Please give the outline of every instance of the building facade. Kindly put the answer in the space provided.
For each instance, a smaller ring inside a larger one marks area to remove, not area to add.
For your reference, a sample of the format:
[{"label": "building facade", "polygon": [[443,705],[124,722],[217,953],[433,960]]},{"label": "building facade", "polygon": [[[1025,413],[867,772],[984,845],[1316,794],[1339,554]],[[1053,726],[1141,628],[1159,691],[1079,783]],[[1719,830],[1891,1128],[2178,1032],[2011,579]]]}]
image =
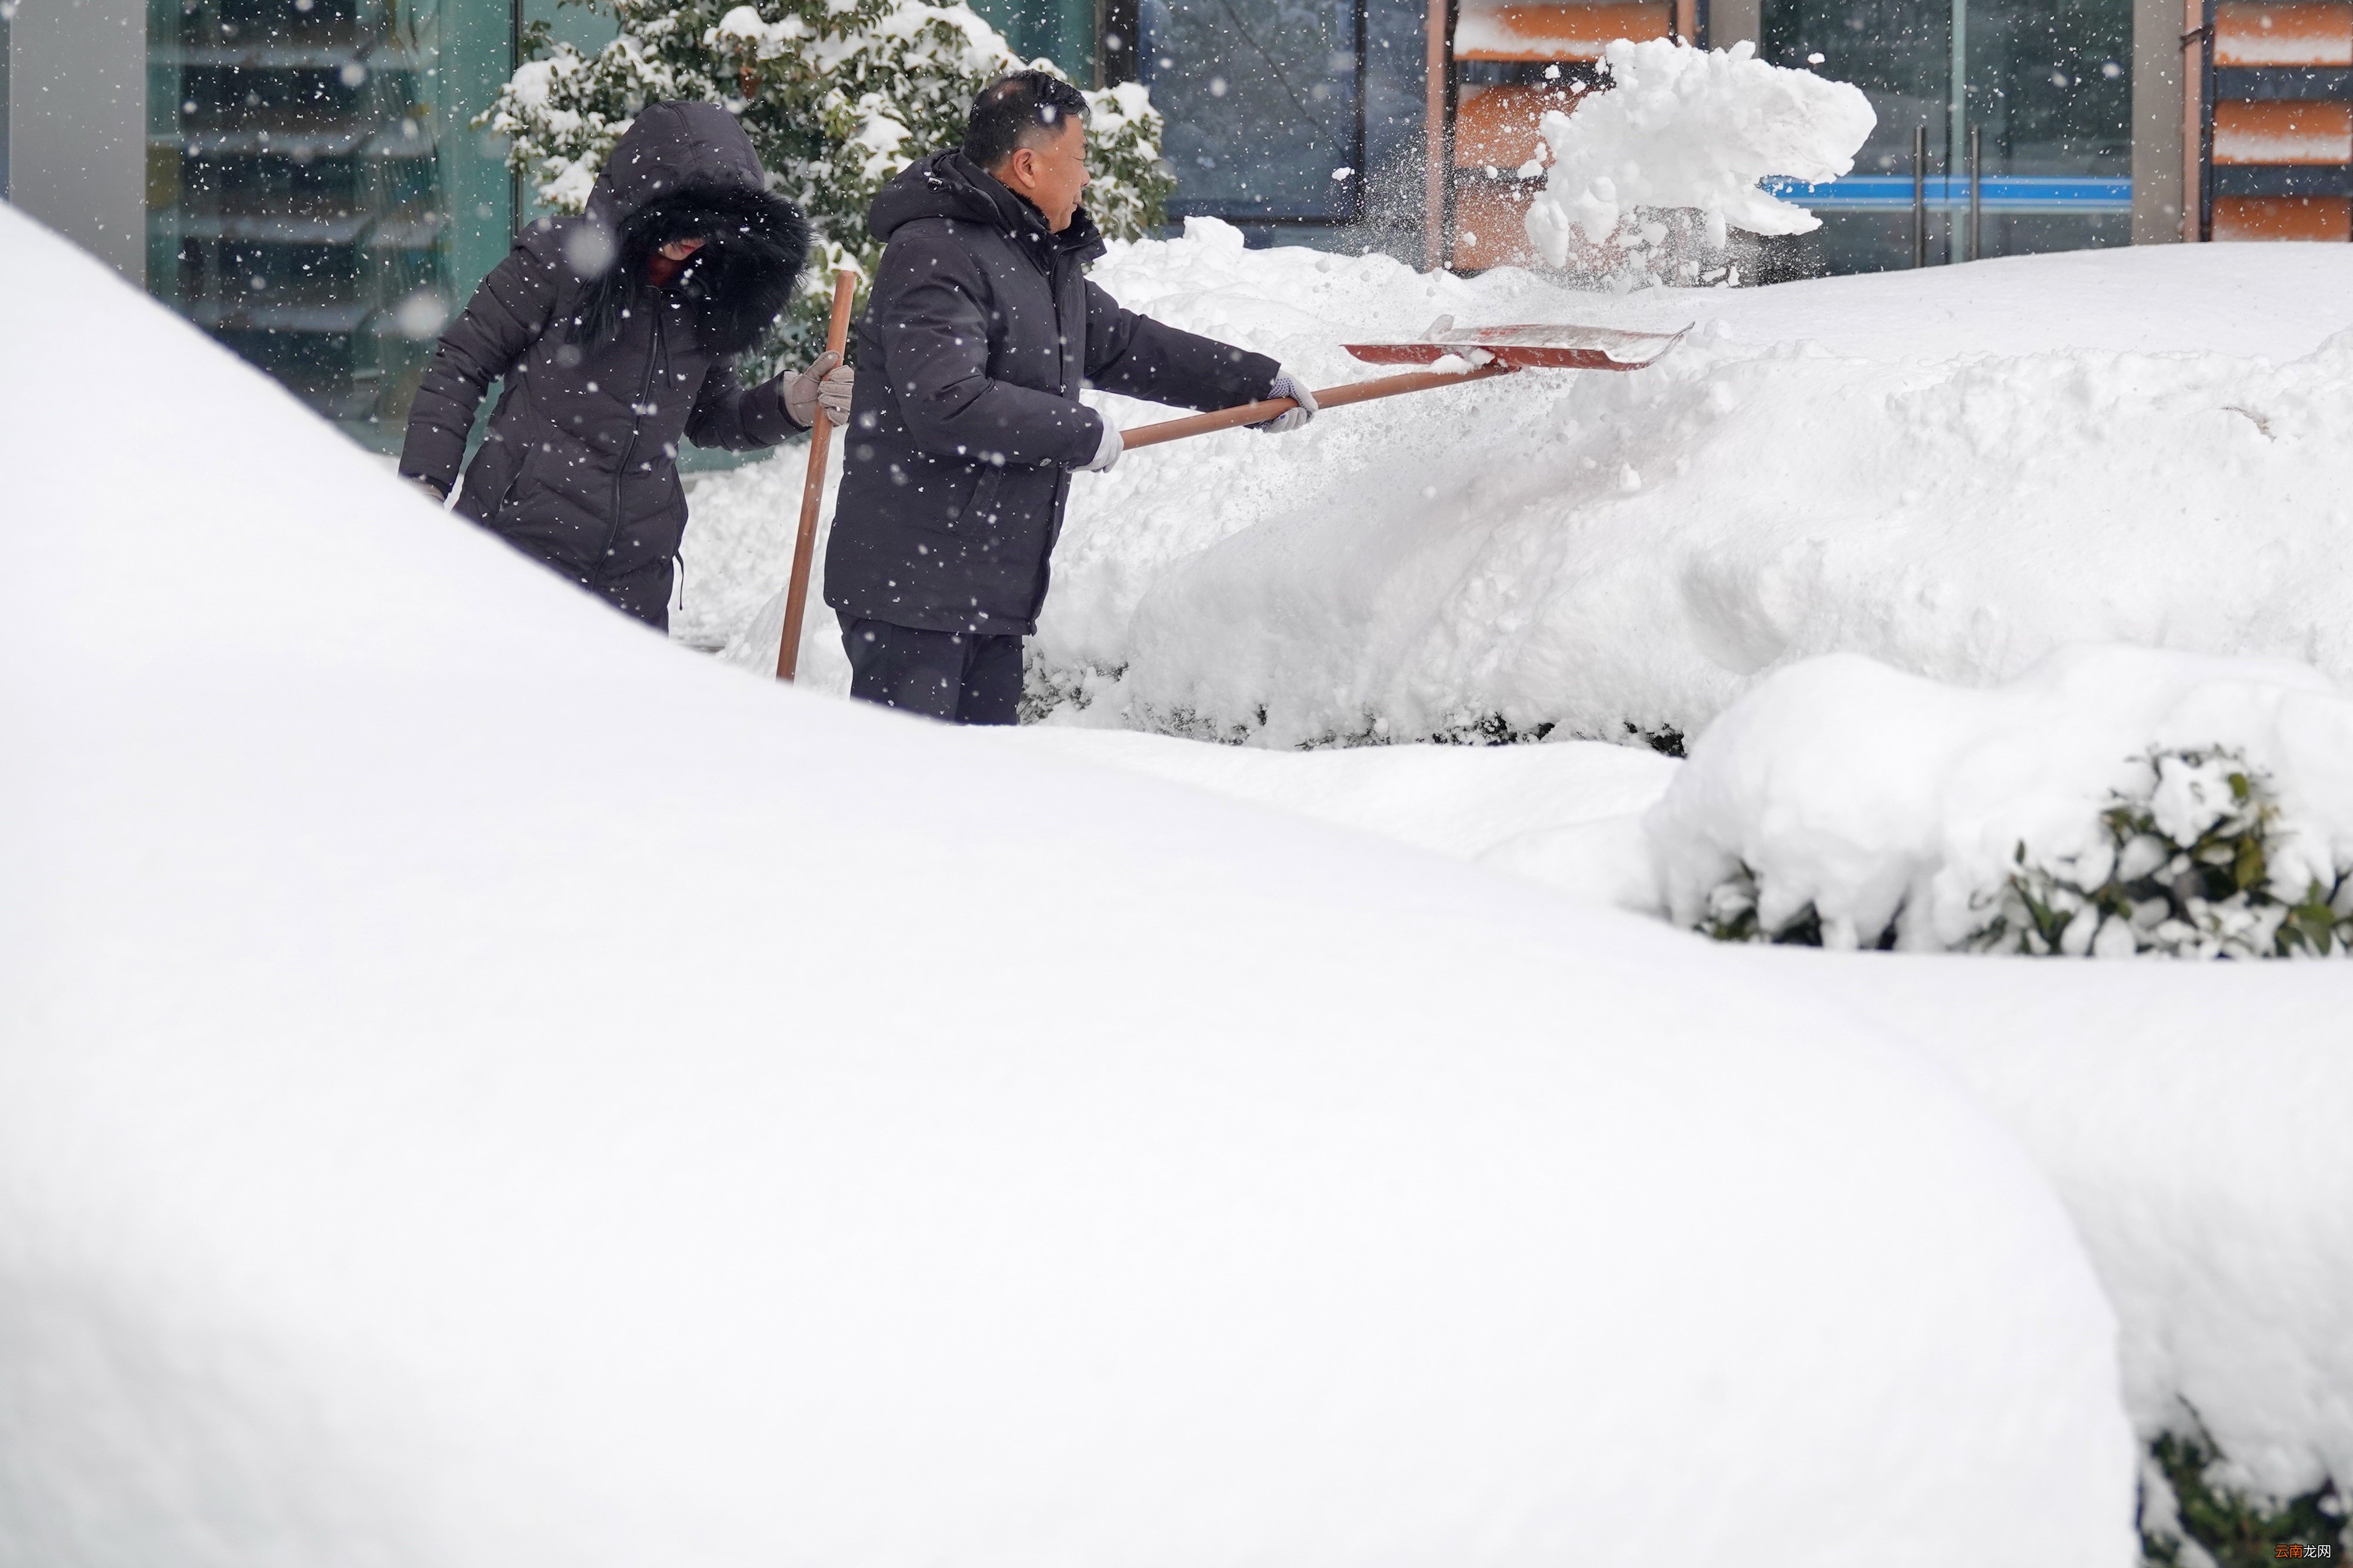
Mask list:
[{"label": "building facade", "polygon": [[[2227,238],[2353,239],[2353,0],[977,0],[1022,54],[1052,58],[1083,80],[1144,79],[1169,121],[1164,149],[1179,182],[1171,215],[1224,217],[1261,243],[1308,243],[1473,269],[1527,259],[1517,220],[1534,186],[1522,174],[1536,116],[1571,84],[1596,85],[1607,39],[1681,36],[1720,47],[1748,38],[1769,59],[1856,82],[1872,97],[1880,121],[1852,176],[1805,194],[1826,223],[1779,258],[1785,270],[1839,273],[2085,247]],[[548,0],[22,0],[0,12],[0,194],[74,238],[367,440],[390,445],[432,339],[529,214],[496,141],[469,128],[509,73],[533,23],[589,47],[610,37],[610,21]]]}]

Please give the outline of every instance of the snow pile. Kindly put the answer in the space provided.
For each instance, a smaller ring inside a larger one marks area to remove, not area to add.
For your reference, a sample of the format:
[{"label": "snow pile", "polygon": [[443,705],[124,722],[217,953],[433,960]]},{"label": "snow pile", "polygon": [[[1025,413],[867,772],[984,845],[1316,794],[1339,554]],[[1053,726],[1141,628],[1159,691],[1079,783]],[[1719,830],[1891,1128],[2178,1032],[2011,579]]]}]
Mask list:
[{"label": "snow pile", "polygon": [[1763,235],[1803,234],[1820,226],[1810,212],[1761,191],[1758,182],[1775,175],[1818,183],[1844,175],[1875,124],[1875,113],[1858,87],[1757,60],[1748,40],[1716,52],[1662,38],[1638,43],[1622,39],[1608,44],[1604,58],[1613,88],[1580,100],[1573,113],[1547,110],[1537,127],[1552,155],[1552,165],[1525,219],[1529,239],[1554,268],[1568,263],[1572,227],[1596,247],[1611,239],[1638,209],[1696,208],[1704,216],[1711,247],[1724,247],[1727,226]]},{"label": "snow pile", "polygon": [[[0,457],[16,562],[0,625],[0,1556],[30,1563],[1104,1564],[1650,1562],[1660,1543],[1742,1563],[2128,1563],[2132,1469],[2107,1310],[2063,1214],[2013,1144],[1959,1093],[1733,951],[1294,821],[754,681],[658,640],[400,486],[272,385],[87,259],[0,208]],[[143,367],[100,426],[26,370],[79,357]]]},{"label": "snow pile", "polygon": [[[1820,654],[1852,651],[1934,679],[1981,686],[2012,678],[2064,642],[2105,640],[2300,661],[2353,681],[2353,339],[2330,340],[2349,316],[2308,309],[2311,299],[2353,298],[2353,249],[2322,247],[2154,247],[1736,290],[1650,290],[1613,299],[1506,268],[1474,279],[1422,276],[1388,258],[1243,248],[1234,230],[1196,220],[1182,241],[1119,247],[1094,274],[1124,304],[1272,355],[1318,386],[1374,374],[1339,343],[1418,337],[1442,313],[1463,324],[1555,321],[1696,331],[1656,366],[1633,374],[1538,372],[1334,411],[1289,437],[1238,431],[1132,453],[1108,476],[1079,476],[1033,659],[1033,696],[1071,718],[1283,747],[1332,740],[1695,732],[1766,673]],[[712,503],[790,529],[801,468],[790,458],[698,483],[695,528]],[[734,627],[745,663],[772,662],[780,608]],[[809,618],[812,648],[839,662],[838,630],[826,615]],[[1102,398],[1124,425],[1171,417],[1166,408]]]},{"label": "snow pile", "polygon": [[[2151,847],[2161,839],[2192,844],[2234,816],[2231,773],[2261,778],[2278,804],[2261,864],[2247,870],[2280,908],[2304,903],[2316,885],[2326,904],[2353,873],[2353,704],[2310,667],[2101,646],[2063,649],[2014,681],[1991,690],[1939,685],[1853,656],[1827,658],[1783,671],[1757,688],[1709,728],[1647,822],[1670,914],[1682,924],[1723,923],[1726,890],[1753,902],[1756,927],[1770,935],[1811,912],[1826,946],[1872,945],[1887,933],[1900,948],[1934,951],[1981,944],[2014,886],[2037,868],[2083,889],[2142,880],[2163,865]],[[2065,951],[2134,952],[2130,914],[2073,910]],[[2146,800],[2147,816],[2120,845],[2104,817],[2120,796]],[[2200,895],[2189,921],[2202,929],[2226,916]],[[2211,765],[2218,749],[2238,760],[2232,767]],[[2267,952],[2272,931],[2243,940]]]}]

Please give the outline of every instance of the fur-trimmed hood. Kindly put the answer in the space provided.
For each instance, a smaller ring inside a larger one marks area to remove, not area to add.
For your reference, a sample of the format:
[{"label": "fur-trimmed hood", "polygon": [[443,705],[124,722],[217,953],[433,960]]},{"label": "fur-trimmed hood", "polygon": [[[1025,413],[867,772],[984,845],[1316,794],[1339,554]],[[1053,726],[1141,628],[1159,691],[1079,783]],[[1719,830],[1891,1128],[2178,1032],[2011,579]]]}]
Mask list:
[{"label": "fur-trimmed hood", "polygon": [[713,352],[728,355],[751,347],[789,304],[808,248],[808,226],[794,205],[771,191],[749,138],[733,116],[719,105],[701,102],[659,102],[647,105],[609,154],[586,206],[584,243],[566,247],[569,256],[606,263],[600,271],[583,274],[587,285],[571,321],[574,335],[590,341],[610,334],[628,300],[644,283],[647,261],[659,247],[684,237],[706,241],[671,285],[694,302],[702,342]]}]

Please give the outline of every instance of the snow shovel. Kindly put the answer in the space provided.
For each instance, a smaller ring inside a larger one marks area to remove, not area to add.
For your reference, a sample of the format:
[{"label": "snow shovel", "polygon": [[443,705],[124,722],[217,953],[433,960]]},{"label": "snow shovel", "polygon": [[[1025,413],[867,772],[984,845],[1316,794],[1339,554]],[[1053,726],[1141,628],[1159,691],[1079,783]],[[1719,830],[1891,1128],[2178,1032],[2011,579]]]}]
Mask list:
[{"label": "snow shovel", "polygon": [[[794,555],[787,586],[785,622],[776,664],[776,679],[788,683],[795,679],[818,514],[820,510],[832,423],[820,406],[811,434],[811,442]],[[859,275],[849,269],[839,269],[837,274],[826,351],[843,354],[852,300]]]},{"label": "snow shovel", "polygon": [[[1366,363],[1388,364],[1433,364],[1451,356],[1461,362],[1459,368],[1426,371],[1341,384],[1314,393],[1319,407],[1327,408],[1484,379],[1525,369],[1556,368],[1630,371],[1649,366],[1690,331],[1653,333],[1567,325],[1535,324],[1460,329],[1442,315],[1420,340],[1404,342],[1345,344],[1349,354]],[[1131,449],[1271,419],[1296,405],[1293,399],[1278,398],[1145,426],[1123,432],[1123,448]]]}]

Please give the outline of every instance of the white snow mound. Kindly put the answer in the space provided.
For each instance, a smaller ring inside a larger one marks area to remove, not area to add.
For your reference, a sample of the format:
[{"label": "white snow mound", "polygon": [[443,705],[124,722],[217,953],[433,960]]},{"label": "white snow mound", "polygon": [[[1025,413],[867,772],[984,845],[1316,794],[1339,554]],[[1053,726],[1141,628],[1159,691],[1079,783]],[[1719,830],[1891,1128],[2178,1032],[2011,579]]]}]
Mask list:
[{"label": "white snow mound", "polygon": [[[1676,1549],[1743,1563],[2128,1564],[2134,1468],[2108,1312],[2063,1213],[2019,1151],[1962,1096],[1803,994],[1660,928],[1287,819],[775,687],[666,645],[401,486],[254,372],[11,210],[0,208],[0,461],[13,564],[0,613],[0,1558],[38,1563],[482,1565],[1641,1563]],[[48,384],[66,363],[138,364],[99,421]]]},{"label": "white snow mound", "polygon": [[1584,97],[1570,113],[1547,110],[1537,127],[1553,157],[1546,179],[1524,220],[1530,241],[1554,268],[1567,265],[1573,226],[1595,245],[1605,243],[1637,209],[1692,208],[1704,215],[1712,245],[1724,246],[1726,226],[1762,235],[1804,234],[1820,226],[1810,211],[1758,188],[1765,177],[1785,176],[1810,183],[1843,176],[1875,124],[1875,113],[1858,87],[1757,60],[1749,40],[1715,51],[1662,37],[1643,42],[1614,40],[1603,51],[1612,89]]}]

